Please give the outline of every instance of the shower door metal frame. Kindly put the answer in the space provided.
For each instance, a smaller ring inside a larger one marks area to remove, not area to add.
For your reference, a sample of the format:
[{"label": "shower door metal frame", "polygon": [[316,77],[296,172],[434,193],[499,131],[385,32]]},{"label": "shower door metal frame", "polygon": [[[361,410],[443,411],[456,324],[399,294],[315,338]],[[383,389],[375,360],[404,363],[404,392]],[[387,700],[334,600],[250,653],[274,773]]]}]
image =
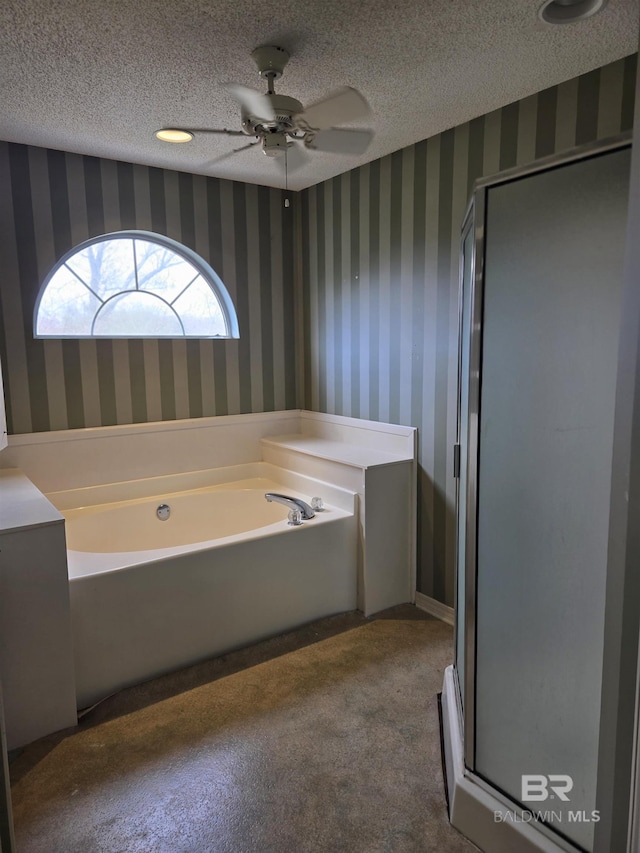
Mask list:
[{"label": "shower door metal frame", "polygon": [[[458,628],[456,620],[455,653],[455,682],[458,693],[459,706],[463,711],[462,725],[468,717],[464,704],[476,702],[474,690],[468,691],[469,682],[466,677],[467,669],[467,655],[469,651],[468,637],[475,634],[475,609],[471,606],[475,600],[475,575],[473,586],[473,598],[469,599],[469,586],[468,519],[470,510],[468,502],[470,492],[468,479],[465,500],[465,581],[464,600],[460,601],[460,592],[458,582],[460,568],[459,564],[460,508],[461,467],[464,463],[470,472],[468,439],[472,433],[469,420],[467,420],[467,456],[462,460],[462,383],[464,366],[463,361],[463,336],[466,332],[464,318],[465,255],[463,249],[467,235],[471,231],[473,236],[471,249],[470,268],[471,295],[469,305],[471,316],[468,329],[473,330],[473,305],[476,263],[478,257],[482,267],[482,259],[478,252],[478,235],[476,231],[475,192],[470,199],[463,219],[460,242],[461,248],[459,263],[458,341],[456,442],[454,453],[454,476],[457,480],[456,485],[455,610],[457,619],[462,611],[465,615],[465,624],[463,633],[465,650],[462,682],[459,667],[458,646]],[[469,384],[467,399],[468,406],[467,413],[469,418],[471,411],[471,388]],[[464,684],[464,703],[462,699],[462,683]],[[471,364],[471,347],[469,353]],[[475,503],[473,508],[475,516]]]},{"label": "shower door metal frame", "polygon": [[[469,374],[467,424],[467,457],[459,462],[467,465],[465,544],[465,581],[464,612],[460,612],[461,602],[457,602],[456,619],[464,618],[464,702],[462,714],[465,771],[482,787],[497,793],[485,780],[475,774],[476,644],[477,547],[480,399],[482,372],[482,347],[487,198],[489,189],[528,176],[562,167],[574,162],[606,154],[631,145],[631,132],[606,140],[584,145],[562,154],[549,156],[526,166],[514,168],[476,181],[461,230],[461,242],[470,226],[474,233],[471,273],[470,317]],[[462,323],[464,272],[461,260],[459,306],[459,334],[463,334]],[[459,336],[459,380],[462,375],[462,340]],[[461,421],[460,382],[458,396],[458,429]],[[456,561],[456,582],[460,568]],[[554,833],[550,836],[557,841],[559,837]],[[457,678],[461,677],[456,665]]]}]

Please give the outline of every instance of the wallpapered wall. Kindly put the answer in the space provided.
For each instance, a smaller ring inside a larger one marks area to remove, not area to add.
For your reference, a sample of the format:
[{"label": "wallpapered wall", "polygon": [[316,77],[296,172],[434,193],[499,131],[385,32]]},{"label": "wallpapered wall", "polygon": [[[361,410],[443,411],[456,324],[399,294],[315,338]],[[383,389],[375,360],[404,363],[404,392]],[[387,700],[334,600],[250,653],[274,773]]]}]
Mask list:
[{"label": "wallpapered wall", "polygon": [[[3,318],[0,346],[8,408],[9,432],[16,433],[295,408],[293,241],[293,215],[279,190],[9,143],[0,143],[0,293]],[[94,235],[130,228],[153,231],[173,238],[195,250],[220,274],[236,306],[241,336],[239,341],[186,340],[42,341],[33,339],[33,311],[40,285],[55,261],[73,246]]]},{"label": "wallpapered wall", "polygon": [[454,524],[455,484],[452,458],[456,427],[459,230],[475,179],[632,128],[636,59],[635,55],[510,105],[302,192],[304,406],[316,410],[419,427],[419,539],[418,590],[452,606],[454,593]]},{"label": "wallpapered wall", "polygon": [[[636,61],[635,55],[517,102],[293,196],[293,206],[284,209],[282,191],[198,176],[0,142],[0,355],[3,364],[10,433],[295,408],[298,404],[314,410],[419,427],[419,591],[453,605],[455,483],[451,471],[456,418],[458,263],[461,220],[475,179],[588,141],[611,136],[632,127]],[[240,341],[33,341],[32,314],[40,284],[54,262],[72,246],[96,234],[131,228],[156,231],[184,243],[204,257],[223,278],[238,309]]]}]

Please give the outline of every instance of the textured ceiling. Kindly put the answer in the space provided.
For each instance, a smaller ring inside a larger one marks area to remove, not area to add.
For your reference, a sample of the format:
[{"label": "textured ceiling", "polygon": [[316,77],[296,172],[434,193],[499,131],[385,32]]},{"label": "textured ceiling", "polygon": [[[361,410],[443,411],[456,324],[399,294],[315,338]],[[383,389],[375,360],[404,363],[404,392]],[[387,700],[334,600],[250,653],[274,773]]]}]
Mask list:
[{"label": "textured ceiling", "polygon": [[345,83],[360,90],[370,102],[375,139],[364,156],[352,158],[313,151],[311,162],[289,178],[289,187],[300,190],[513,101],[635,52],[638,44],[637,0],[611,0],[603,12],[578,24],[550,27],[536,18],[540,0],[322,0],[284,0],[260,3],[248,0],[0,0],[0,139],[281,187],[285,180],[276,165],[258,150],[248,150],[216,163],[209,162],[246,141],[239,137],[198,136],[187,145],[169,145],[155,140],[154,131],[164,126],[239,128],[239,106],[219,84],[231,80],[264,91],[249,52],[260,44],[279,44],[293,56],[275,90],[309,104]]}]

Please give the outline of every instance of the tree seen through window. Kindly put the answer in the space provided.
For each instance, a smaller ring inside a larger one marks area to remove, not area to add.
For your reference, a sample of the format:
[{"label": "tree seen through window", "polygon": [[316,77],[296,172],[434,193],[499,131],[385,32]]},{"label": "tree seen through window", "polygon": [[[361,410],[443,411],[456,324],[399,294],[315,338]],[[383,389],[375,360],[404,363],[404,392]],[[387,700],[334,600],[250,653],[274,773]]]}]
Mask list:
[{"label": "tree seen through window", "polygon": [[137,338],[142,337],[198,337],[238,337],[237,322],[232,302],[221,280],[206,262],[186,247],[159,235],[142,232],[118,232],[83,243],[64,256],[49,274],[42,287],[35,314],[35,336],[52,338],[79,337]]}]

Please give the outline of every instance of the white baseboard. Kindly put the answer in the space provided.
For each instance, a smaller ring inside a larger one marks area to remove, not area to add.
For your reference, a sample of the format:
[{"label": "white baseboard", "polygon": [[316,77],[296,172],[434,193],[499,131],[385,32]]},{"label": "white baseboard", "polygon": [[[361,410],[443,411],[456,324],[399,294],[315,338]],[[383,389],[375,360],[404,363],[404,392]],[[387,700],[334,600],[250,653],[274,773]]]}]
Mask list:
[{"label": "white baseboard", "polygon": [[416,592],[415,604],[418,608],[443,621],[453,626],[455,621],[454,616],[454,609],[420,592]]}]

